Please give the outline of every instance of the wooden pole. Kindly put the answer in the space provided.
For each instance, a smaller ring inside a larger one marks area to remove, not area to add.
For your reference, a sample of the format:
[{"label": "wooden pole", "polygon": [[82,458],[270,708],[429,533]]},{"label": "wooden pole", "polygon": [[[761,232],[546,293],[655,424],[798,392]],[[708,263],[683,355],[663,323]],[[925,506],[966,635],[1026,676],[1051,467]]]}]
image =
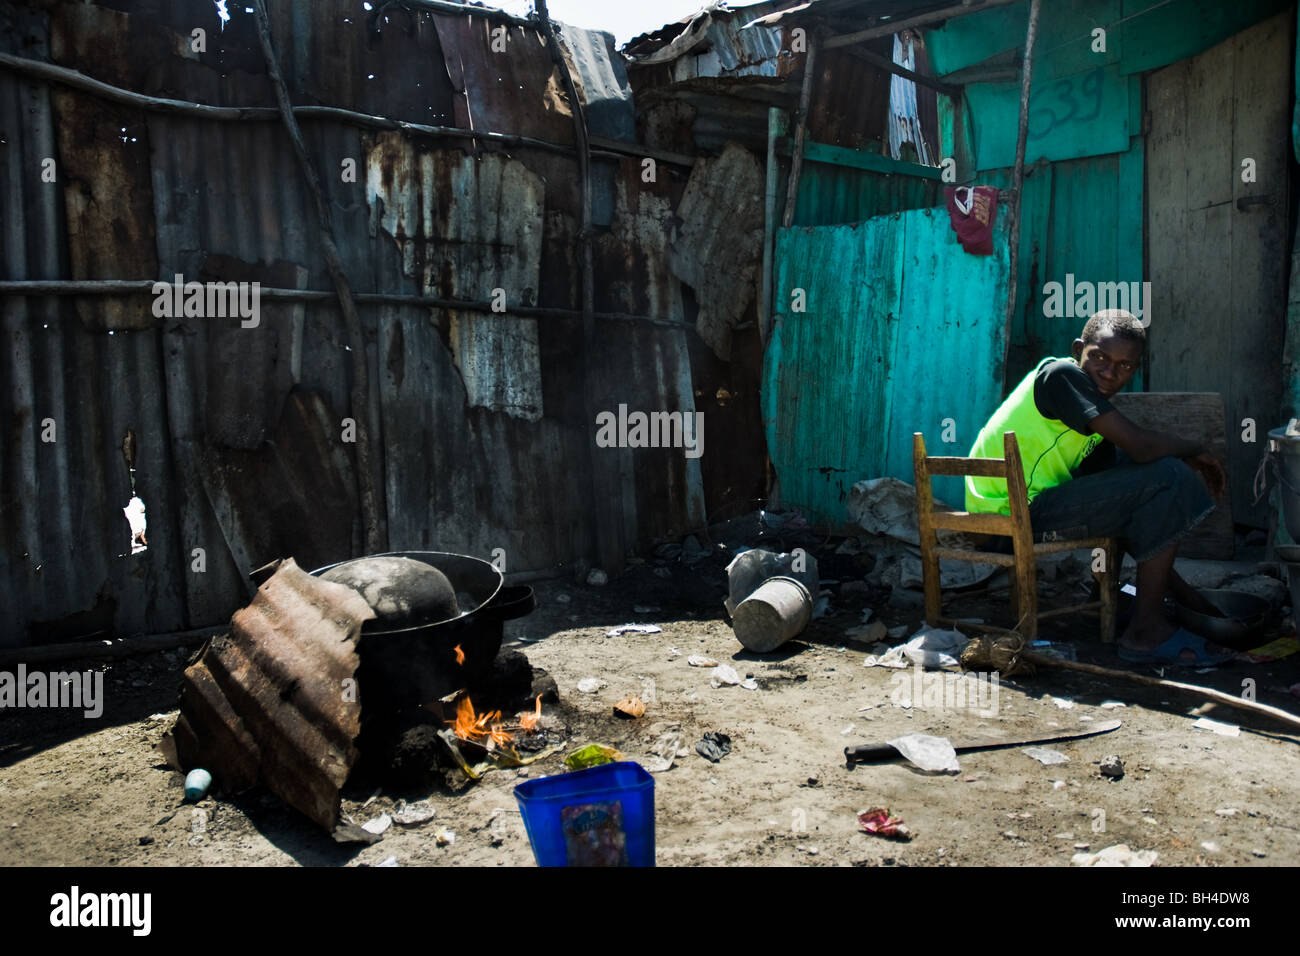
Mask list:
[{"label": "wooden pole", "polygon": [[381,526],[381,514],[374,477],[374,461],[370,430],[369,378],[366,342],[347,278],[334,240],[330,210],[323,198],[320,184],[305,147],[273,46],[264,0],[253,0],[260,42],[283,122],[317,213],[320,242],[327,268],[334,283],[351,349],[352,377],[350,399],[356,426],[356,451],[360,505],[365,551],[372,554],[387,551],[386,536]]},{"label": "wooden pole", "polygon": [[853,46],[845,47],[845,52],[854,57],[890,73],[912,81],[918,85],[935,91],[950,97],[959,97],[963,91],[963,86],[948,83],[936,78],[920,74],[899,65],[888,59],[870,51]]},{"label": "wooden pole", "polygon": [[781,226],[788,228],[792,223],[794,217],[798,186],[803,158],[803,148],[806,135],[813,86],[815,79],[816,56],[818,40],[810,34],[807,39],[808,45],[805,57],[795,136],[792,153],[791,168]]},{"label": "wooden pole", "polygon": [[1011,198],[1007,211],[1010,217],[1009,242],[1009,284],[1004,322],[1004,349],[1002,363],[1002,375],[1005,385],[1017,297],[1021,199],[1023,184],[1033,57],[1041,4],[1041,0],[1031,0],[1022,70],[1019,122]]}]

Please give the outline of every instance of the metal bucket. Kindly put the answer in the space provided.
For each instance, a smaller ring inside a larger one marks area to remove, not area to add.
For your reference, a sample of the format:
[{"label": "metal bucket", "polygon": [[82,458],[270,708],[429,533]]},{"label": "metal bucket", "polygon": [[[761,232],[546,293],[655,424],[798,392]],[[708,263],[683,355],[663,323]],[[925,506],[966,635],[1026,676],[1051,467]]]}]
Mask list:
[{"label": "metal bucket", "polygon": [[804,630],[811,619],[812,599],[810,592],[799,580],[785,576],[774,576],[763,583],[747,598],[738,605],[733,616],[733,628],[737,637],[747,650],[761,653],[772,651]]},{"label": "metal bucket", "polygon": [[1277,451],[1277,459],[1280,482],[1278,493],[1281,500],[1286,526],[1292,540],[1300,543],[1300,436],[1287,436],[1285,427],[1279,427],[1269,431],[1269,437]]}]

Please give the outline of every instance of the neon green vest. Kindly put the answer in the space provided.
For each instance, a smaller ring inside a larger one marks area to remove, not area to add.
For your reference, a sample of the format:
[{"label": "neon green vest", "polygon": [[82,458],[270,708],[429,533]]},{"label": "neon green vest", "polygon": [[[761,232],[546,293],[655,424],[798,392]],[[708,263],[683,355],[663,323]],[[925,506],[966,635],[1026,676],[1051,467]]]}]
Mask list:
[{"label": "neon green vest", "polygon": [[[1037,410],[1033,395],[1034,379],[1043,366],[1058,359],[1048,357],[1023,379],[997,410],[976,438],[968,457],[1000,458],[1004,456],[1003,433],[1015,431],[1025,473],[1028,497],[1031,502],[1040,492],[1071,480],[1074,471],[1093,448],[1103,440],[1102,435],[1081,435],[1059,420],[1048,419]],[[965,481],[966,510],[975,513],[1009,513],[1006,481],[981,477],[967,477]]]}]

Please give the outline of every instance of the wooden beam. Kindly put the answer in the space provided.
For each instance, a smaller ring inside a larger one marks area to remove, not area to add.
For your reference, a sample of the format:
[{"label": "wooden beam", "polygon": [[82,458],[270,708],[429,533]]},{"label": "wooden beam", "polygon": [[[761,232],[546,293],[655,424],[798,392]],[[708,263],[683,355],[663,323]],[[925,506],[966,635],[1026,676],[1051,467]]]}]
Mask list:
[{"label": "wooden beam", "polygon": [[1009,234],[1009,275],[1007,300],[1004,319],[1004,349],[1002,365],[1002,374],[1005,378],[1011,345],[1011,337],[1017,296],[1018,276],[1019,243],[1021,220],[1020,212],[1023,183],[1033,62],[1033,55],[1042,0],[1031,0],[1029,12],[1021,81],[1019,124],[1012,187],[1014,196],[1009,203],[1008,212],[1011,216]]},{"label": "wooden beam", "polygon": [[938,180],[943,176],[940,168],[896,160],[891,157],[863,150],[852,149],[814,142],[805,142],[802,153],[807,161],[854,168],[886,174],[893,174]]},{"label": "wooden beam", "polygon": [[0,649],[0,666],[7,667],[19,663],[33,664],[63,661],[118,658],[200,644],[212,637],[227,631],[229,627],[223,626],[181,632],[114,639],[106,638],[62,643]]},{"label": "wooden beam", "polygon": [[979,4],[961,4],[900,20],[892,21],[867,29],[827,39],[824,45],[825,49],[836,49],[879,37],[892,35],[906,29],[928,25],[946,20],[968,15],[1019,1],[1020,0],[986,0]]},{"label": "wooden beam", "polygon": [[787,228],[792,224],[797,200],[797,193],[803,158],[803,149],[806,137],[812,90],[815,79],[816,55],[819,38],[809,34],[807,41],[808,47],[805,55],[796,129],[786,198],[782,218],[782,226]]},{"label": "wooden beam", "polygon": [[921,75],[871,51],[855,46],[845,47],[845,52],[854,57],[890,73],[912,81],[920,86],[931,89],[950,97],[959,97],[962,93],[963,87],[933,77]]}]

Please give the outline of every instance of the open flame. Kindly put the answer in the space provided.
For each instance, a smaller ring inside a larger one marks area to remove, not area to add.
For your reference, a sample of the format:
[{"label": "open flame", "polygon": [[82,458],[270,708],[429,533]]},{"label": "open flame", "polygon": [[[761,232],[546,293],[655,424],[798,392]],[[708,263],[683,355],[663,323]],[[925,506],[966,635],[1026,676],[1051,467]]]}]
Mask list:
[{"label": "open flame", "polygon": [[521,712],[518,716],[521,729],[529,733],[534,733],[539,729],[541,714],[541,693],[536,698],[534,713]]},{"label": "open flame", "polygon": [[[514,740],[514,736],[506,728],[501,719],[501,711],[497,710],[477,714],[470,698],[466,696],[460,699],[454,719],[447,721],[455,735],[464,740],[480,744],[489,750],[499,747],[509,747]],[[534,712],[523,712],[518,715],[519,729],[530,734],[535,733],[540,729],[541,709],[541,694],[536,697]]]},{"label": "open flame", "polygon": [[476,714],[469,697],[465,697],[459,702],[455,719],[449,722],[455,735],[465,740],[482,744],[490,750],[498,746],[508,746],[513,740],[513,736],[505,729],[500,720],[502,713],[498,710]]},{"label": "open flame", "polygon": [[454,652],[456,657],[456,661],[458,665],[463,665],[465,660],[465,655],[460,645],[456,645],[454,648]]}]

